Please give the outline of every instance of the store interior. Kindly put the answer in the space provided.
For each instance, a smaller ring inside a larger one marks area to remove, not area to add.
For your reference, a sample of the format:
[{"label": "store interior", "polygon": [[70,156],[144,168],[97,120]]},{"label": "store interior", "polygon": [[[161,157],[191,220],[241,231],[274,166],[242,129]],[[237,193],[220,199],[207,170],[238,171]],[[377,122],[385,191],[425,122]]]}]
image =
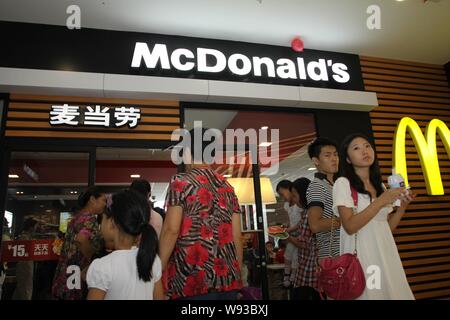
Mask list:
[{"label": "store interior", "polygon": [[[202,121],[203,128],[216,128],[225,134],[226,129],[246,129],[266,130],[270,132],[271,128],[279,128],[279,143],[269,147],[279,147],[278,158],[270,163],[259,164],[264,222],[264,230],[259,230],[256,221],[256,212],[250,151],[244,153],[245,162],[238,164],[230,164],[229,154],[224,154],[224,163],[213,165],[212,169],[230,180],[235,189],[242,208],[242,230],[246,249],[251,251],[253,256],[247,254],[248,276],[247,285],[259,286],[261,281],[255,253],[258,245],[255,234],[262,231],[266,242],[271,240],[278,249],[279,243],[268,237],[267,228],[274,225],[288,224],[288,217],[283,202],[278,196],[275,189],[278,182],[284,179],[294,180],[300,177],[313,178],[314,169],[306,151],[308,143],[315,138],[314,115],[309,113],[281,112],[263,112],[250,110],[202,109],[193,107],[184,109],[185,129],[193,129],[194,121]],[[29,217],[39,222],[33,237],[34,239],[63,238],[68,221],[77,210],[77,198],[89,185],[89,152],[65,152],[59,151],[12,151],[9,170],[7,199],[5,216],[8,221],[9,233],[14,240],[21,235],[24,221]],[[108,194],[127,188],[134,179],[145,179],[150,182],[152,190],[150,200],[154,207],[164,208],[166,194],[171,176],[177,173],[178,168],[171,160],[172,149],[124,148],[112,148],[98,147],[95,156],[95,185]],[[51,276],[57,261],[35,262],[35,284],[33,294],[34,299],[50,299]],[[281,267],[273,272],[269,269],[270,286],[273,297],[286,298],[287,292],[280,287]],[[14,270],[14,263],[8,263],[8,274],[3,292],[4,299],[10,299],[15,287]],[[243,183],[252,183],[244,186],[238,187]]]}]

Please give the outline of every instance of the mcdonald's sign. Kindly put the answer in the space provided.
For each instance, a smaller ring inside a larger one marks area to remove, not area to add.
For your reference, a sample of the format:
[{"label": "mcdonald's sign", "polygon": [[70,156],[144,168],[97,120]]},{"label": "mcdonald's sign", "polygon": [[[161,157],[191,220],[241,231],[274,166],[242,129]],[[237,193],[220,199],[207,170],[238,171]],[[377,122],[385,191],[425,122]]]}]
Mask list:
[{"label": "mcdonald's sign", "polygon": [[443,121],[436,119],[431,120],[428,124],[424,135],[416,121],[408,117],[401,119],[396,129],[394,138],[393,161],[396,171],[404,177],[407,186],[408,184],[405,143],[406,145],[406,132],[408,131],[413,140],[414,144],[419,156],[426,185],[428,195],[444,195],[444,190],[441,176],[436,144],[437,133],[443,142],[450,160],[450,130]]}]

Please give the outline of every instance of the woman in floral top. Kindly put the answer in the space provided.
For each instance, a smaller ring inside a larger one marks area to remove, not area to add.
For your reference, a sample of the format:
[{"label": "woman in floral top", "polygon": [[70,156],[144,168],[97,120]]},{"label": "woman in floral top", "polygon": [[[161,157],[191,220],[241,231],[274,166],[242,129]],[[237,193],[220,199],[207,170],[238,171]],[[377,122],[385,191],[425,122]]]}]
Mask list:
[{"label": "woman in floral top", "polygon": [[[242,288],[241,271],[243,253],[241,239],[240,210],[237,198],[231,185],[221,176],[217,174],[206,165],[192,165],[187,162],[187,173],[179,174],[172,177],[167,195],[167,212],[161,234],[159,252],[166,280],[165,287],[167,296],[172,299],[177,299],[181,298],[210,300],[215,299],[236,299],[238,291]],[[192,145],[190,149],[186,147],[184,157],[194,149]],[[204,142],[202,153],[207,146]],[[195,159],[201,161],[205,159]]]},{"label": "woman in floral top", "polygon": [[[91,187],[84,193],[79,196],[78,203],[82,209],[74,215],[68,225],[67,230],[60,257],[53,282],[52,291],[53,296],[58,299],[69,300],[79,300],[84,299],[87,293],[87,288],[85,282],[80,279],[73,279],[73,275],[77,274],[72,270],[68,269],[69,266],[78,266],[82,273],[89,265],[93,256],[102,249],[103,243],[100,236],[97,215],[102,213],[106,204],[106,200],[105,195],[99,192],[97,188]],[[81,283],[81,288],[77,288],[76,284],[79,280]],[[70,277],[69,283],[70,287],[67,282]]]},{"label": "woman in floral top", "polygon": [[167,199],[168,210],[163,227],[160,244],[160,255],[167,272],[167,295],[172,299],[187,297],[203,296],[198,299],[235,299],[238,291],[242,286],[240,267],[242,260],[242,246],[240,240],[240,211],[238,202],[233,189],[223,177],[206,168],[197,168],[186,174],[178,174],[173,177],[170,184]]}]

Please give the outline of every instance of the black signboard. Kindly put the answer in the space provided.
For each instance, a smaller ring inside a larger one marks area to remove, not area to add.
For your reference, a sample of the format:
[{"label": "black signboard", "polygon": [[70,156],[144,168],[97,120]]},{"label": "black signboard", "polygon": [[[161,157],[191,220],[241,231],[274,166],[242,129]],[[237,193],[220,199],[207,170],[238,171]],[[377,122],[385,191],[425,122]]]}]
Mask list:
[{"label": "black signboard", "polygon": [[0,38],[2,43],[0,53],[0,67],[43,69],[150,76],[201,79],[259,83],[364,91],[359,59],[357,55],[307,49],[299,53],[288,47],[229,41],[177,36],[93,29],[70,30],[66,27],[12,22],[0,22]]}]

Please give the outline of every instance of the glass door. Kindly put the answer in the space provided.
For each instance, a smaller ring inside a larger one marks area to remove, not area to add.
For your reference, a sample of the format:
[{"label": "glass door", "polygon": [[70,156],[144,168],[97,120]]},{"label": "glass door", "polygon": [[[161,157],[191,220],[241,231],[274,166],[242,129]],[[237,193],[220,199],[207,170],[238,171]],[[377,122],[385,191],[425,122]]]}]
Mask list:
[{"label": "glass door", "polygon": [[167,151],[159,149],[153,149],[113,148],[97,148],[96,155],[95,185],[99,187],[106,193],[113,193],[130,187],[133,180],[140,179],[146,180],[150,183],[151,189],[151,193],[149,199],[155,208],[164,208],[165,197],[171,177],[177,173],[177,167],[171,160],[171,151]]},{"label": "glass door", "polygon": [[[286,200],[278,196],[275,189],[278,183],[283,180],[293,181],[301,177],[312,177],[314,170],[307,153],[307,146],[316,136],[314,114],[284,109],[263,112],[254,107],[236,106],[234,110],[231,106],[211,105],[191,103],[185,106],[184,113],[185,127],[188,131],[197,126],[213,129],[217,129],[221,132],[225,144],[233,144],[237,146],[244,144],[251,148],[246,148],[247,157],[258,155],[257,161],[246,167],[242,165],[229,165],[219,169],[238,185],[238,191],[243,211],[242,220],[244,242],[246,243],[246,254],[248,265],[249,277],[248,286],[260,286],[263,290],[266,298],[281,300],[289,299],[289,292],[286,288],[286,282],[284,278],[286,267],[294,268],[293,260],[296,250],[285,250],[289,245],[286,239],[286,233],[280,231],[290,224],[290,218],[286,209]],[[228,133],[245,137],[245,142],[228,141]],[[253,249],[258,252],[256,261],[249,253]],[[250,142],[250,138],[256,136],[258,142]],[[258,205],[258,197],[250,196],[254,194],[259,195],[261,205]],[[249,152],[253,149],[253,155]]]},{"label": "glass door", "polygon": [[269,179],[260,177],[260,170],[256,153],[252,151],[247,145],[224,145],[222,152],[222,159],[216,159],[217,164],[212,165],[213,170],[223,176],[233,187],[241,208],[241,221],[242,239],[244,251],[244,265],[242,275],[244,288],[260,288],[262,298],[269,299],[269,285],[267,275],[267,267],[268,261],[265,246],[267,239],[267,221],[264,210],[267,204],[276,202],[274,193]]},{"label": "glass door", "polygon": [[6,270],[6,277],[3,284],[2,299],[51,299],[51,288],[60,248],[67,224],[73,214],[77,209],[77,200],[80,193],[88,186],[89,166],[89,153],[61,152],[29,152],[15,151],[11,153],[8,181],[7,197],[2,238],[2,260],[3,266]]}]

